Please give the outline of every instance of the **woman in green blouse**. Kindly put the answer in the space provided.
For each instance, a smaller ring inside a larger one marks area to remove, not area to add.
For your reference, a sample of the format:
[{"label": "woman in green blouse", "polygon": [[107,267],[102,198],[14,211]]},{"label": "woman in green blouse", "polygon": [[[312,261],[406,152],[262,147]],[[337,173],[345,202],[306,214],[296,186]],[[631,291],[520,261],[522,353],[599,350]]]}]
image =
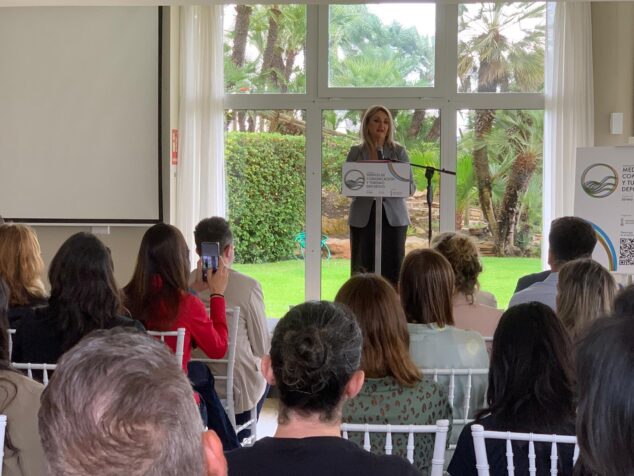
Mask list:
[{"label": "woman in green blouse", "polygon": [[[451,419],[452,413],[444,387],[430,380],[424,379],[409,355],[409,338],[406,320],[397,295],[393,288],[385,279],[373,274],[358,274],[349,279],[338,292],[335,301],[347,305],[354,313],[363,335],[361,366],[366,378],[362,389],[356,398],[347,402],[343,410],[343,421],[350,423],[392,424],[435,424],[438,419]],[[426,475],[433,453],[433,435],[417,435],[415,442],[414,464]],[[393,436],[393,454],[406,456],[407,434]],[[371,441],[373,452],[383,452],[385,435],[373,435]],[[361,443],[362,435],[351,435],[349,439]]]}]

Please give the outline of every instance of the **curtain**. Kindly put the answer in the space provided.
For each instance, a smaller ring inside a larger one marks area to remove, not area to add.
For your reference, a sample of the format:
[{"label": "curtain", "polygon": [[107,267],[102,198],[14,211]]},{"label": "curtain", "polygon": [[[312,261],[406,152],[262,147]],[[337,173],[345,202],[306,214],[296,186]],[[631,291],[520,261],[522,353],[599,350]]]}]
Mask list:
[{"label": "curtain", "polygon": [[180,11],[180,68],[179,119],[181,154],[176,172],[176,211],[175,224],[181,230],[192,252],[190,257],[195,264],[193,229],[202,218],[213,216],[225,216],[226,212],[224,161],[224,142],[223,127],[224,115],[223,100],[224,90],[222,5],[205,6],[183,6]]},{"label": "curtain", "polygon": [[547,17],[548,32],[547,37],[545,91],[544,158],[544,186],[542,260],[545,268],[548,246],[548,236],[551,219],[573,214],[574,200],[575,155],[578,147],[592,146],[594,142],[594,105],[593,84],[591,3],[572,3],[560,2],[548,4]]}]

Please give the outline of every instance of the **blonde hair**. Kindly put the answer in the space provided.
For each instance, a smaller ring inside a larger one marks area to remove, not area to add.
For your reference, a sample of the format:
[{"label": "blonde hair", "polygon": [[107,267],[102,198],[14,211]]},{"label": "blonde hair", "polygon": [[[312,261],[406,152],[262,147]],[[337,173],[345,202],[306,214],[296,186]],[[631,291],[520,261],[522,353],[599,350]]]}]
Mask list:
[{"label": "blonde hair", "polygon": [[590,322],[610,312],[616,292],[616,284],[611,274],[602,266],[594,260],[586,258],[571,261],[562,266],[558,274],[558,289],[556,301],[558,316],[570,333],[573,338],[578,337]]},{"label": "blonde hair", "polygon": [[46,293],[41,277],[44,267],[39,243],[35,232],[29,226],[18,224],[5,224],[0,226],[0,275],[6,282],[10,291],[10,306],[27,305],[32,298],[44,298]]},{"label": "blonde hair", "polygon": [[385,106],[379,105],[375,105],[366,110],[362,119],[362,126],[360,131],[361,143],[362,148],[369,150],[377,148],[368,131],[368,125],[371,118],[378,112],[383,112],[389,117],[389,128],[386,134],[385,141],[385,145],[392,147],[397,143],[394,140],[394,121],[391,112]]},{"label": "blonde hair", "polygon": [[463,294],[473,302],[473,295],[479,287],[477,277],[483,270],[476,244],[471,238],[465,235],[452,232],[447,232],[439,235],[432,241],[432,247],[443,255],[450,263],[455,275],[455,291]]},{"label": "blonde hair", "polygon": [[382,378],[390,376],[403,386],[414,386],[421,378],[421,374],[409,355],[409,335],[405,315],[400,305],[399,298],[392,285],[379,275],[367,273],[354,275],[341,287],[335,298],[335,302],[347,305],[354,314],[363,334],[363,344],[361,362],[361,367],[367,378]]},{"label": "blonde hair", "polygon": [[408,323],[436,324],[440,327],[454,324],[452,302],[454,286],[454,274],[450,264],[446,258],[436,251],[429,249],[419,249],[411,252],[404,258],[399,281],[399,288],[401,301]]}]

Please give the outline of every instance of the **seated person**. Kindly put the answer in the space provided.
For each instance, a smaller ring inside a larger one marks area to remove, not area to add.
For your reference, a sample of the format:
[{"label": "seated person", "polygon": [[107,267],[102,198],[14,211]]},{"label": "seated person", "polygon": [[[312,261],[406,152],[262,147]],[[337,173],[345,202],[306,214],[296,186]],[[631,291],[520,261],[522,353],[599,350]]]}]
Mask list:
[{"label": "seated person", "polygon": [[[407,319],[410,338],[410,355],[418,368],[459,369],[486,369],[489,365],[489,359],[484,341],[481,335],[475,331],[459,329],[454,326],[452,300],[454,289],[454,274],[450,264],[439,252],[429,249],[418,249],[409,253],[403,263],[399,285],[401,302]],[[484,400],[487,383],[485,375],[472,376],[471,399],[469,413],[465,415],[463,404],[468,385],[468,376],[455,376],[454,399],[452,403],[454,419],[472,418]],[[448,387],[450,376],[438,378],[437,380]],[[454,428],[454,440],[461,429]]]},{"label": "seated person", "polygon": [[44,388],[42,384],[26,377],[12,369],[9,361],[8,348],[9,339],[7,313],[9,298],[9,288],[0,277],[0,414],[5,415],[7,419],[4,442],[4,456],[2,464],[2,473],[11,476],[40,476],[45,474],[45,461],[38,430],[37,411],[40,405],[40,398]]},{"label": "seated person", "polygon": [[616,282],[608,270],[592,259],[585,258],[571,261],[562,266],[558,277],[557,314],[572,337],[574,341],[592,321],[611,312],[613,303],[617,288]]},{"label": "seated person", "polygon": [[497,309],[497,302],[493,294],[479,289],[478,276],[482,271],[482,266],[476,245],[470,237],[457,233],[447,232],[437,236],[432,243],[434,249],[442,254],[450,263],[454,272],[455,282],[455,288],[452,301],[453,309],[454,325],[461,329],[475,330],[485,337],[492,337],[503,311]]},{"label": "seated person", "polygon": [[590,325],[579,344],[576,360],[578,400],[576,429],[580,453],[575,470],[580,475],[622,476],[634,474],[634,345],[634,319],[619,317],[602,318]]},{"label": "seated person", "polygon": [[[597,239],[596,234],[591,224],[585,220],[571,215],[553,220],[549,235],[549,242],[548,263],[551,267],[550,272],[543,272],[521,278],[520,281],[524,280],[524,285],[529,282],[533,283],[521,290],[516,290],[509,303],[509,307],[519,304],[535,301],[544,303],[555,310],[556,306],[558,271],[564,264],[575,259],[584,258],[591,258]],[[518,289],[521,284],[518,280]]]},{"label": "seated person", "polygon": [[109,249],[97,237],[89,233],[82,232],[73,235],[64,242],[52,260],[49,271],[49,279],[51,286],[51,294],[48,306],[36,309],[34,314],[23,318],[17,327],[13,342],[12,362],[23,363],[56,363],[61,355],[76,344],[81,338],[93,330],[120,326],[135,327],[143,331],[143,326],[138,322],[123,316],[125,312],[120,299],[120,293],[113,274],[113,265]]},{"label": "seated person", "polygon": [[96,331],[82,340],[60,359],[57,369],[43,394],[39,416],[39,428],[49,471],[45,474],[52,476],[83,475],[116,476],[157,476],[161,475],[188,476],[197,475],[226,476],[226,463],[219,440],[213,432],[204,432],[188,380],[167,347],[157,340],[139,332],[126,332],[121,329]]},{"label": "seated person", "polygon": [[[398,424],[434,425],[438,419],[451,419],[452,411],[447,399],[446,389],[441,385],[423,377],[409,355],[409,338],[406,320],[394,288],[383,278],[375,274],[359,274],[350,278],[338,292],[335,301],[347,306],[354,314],[363,334],[363,345],[360,369],[365,373],[365,382],[359,394],[344,405],[343,420],[348,423]],[[434,435],[416,435],[415,442],[414,464],[423,474],[427,474],[432,460],[434,445]],[[393,454],[407,457],[407,434],[394,434],[393,439]],[[385,435],[371,435],[372,452],[384,453]],[[350,433],[348,437],[359,445],[363,445],[363,433]]]},{"label": "seated person", "polygon": [[[261,359],[268,351],[270,340],[262,290],[258,281],[235,270],[228,269],[228,280],[224,295],[227,307],[240,307],[238,326],[234,372],[234,384],[233,388],[235,415],[237,425],[245,423],[250,419],[250,410],[257,407],[258,416],[267,394],[267,384],[260,371]],[[221,255],[226,265],[230,268],[234,258],[233,236],[227,221],[219,216],[200,220],[194,231],[197,255],[201,256],[201,243],[206,242],[218,242]],[[204,303],[208,303],[210,291],[207,284],[202,281],[201,273],[196,270],[190,274],[190,284]],[[226,364],[210,363],[209,367],[214,375],[226,374]],[[216,390],[221,398],[226,398],[226,381],[216,380]],[[246,429],[238,435],[243,438],[250,436],[250,430]]]},{"label": "seated person", "polygon": [[8,315],[10,328],[15,328],[24,315],[32,315],[35,308],[45,306],[48,300],[42,280],[42,275],[44,268],[39,242],[33,229],[25,225],[19,224],[0,225],[0,277],[4,279],[9,288],[10,298]]},{"label": "seated person", "polygon": [[[561,322],[549,307],[540,303],[534,302],[511,307],[504,313],[494,335],[487,398],[488,407],[476,415],[476,423],[480,424],[487,430],[569,435],[574,434],[575,403],[574,398],[574,380],[572,366],[572,344],[567,332]],[[453,476],[477,476],[474,447],[470,424],[465,427],[460,435],[455,452],[447,471]],[[502,440],[490,440],[485,443],[491,475],[507,474],[506,442]],[[513,443],[515,475],[528,475],[528,444],[524,442]],[[535,443],[537,474],[550,474],[551,445]],[[573,445],[558,445],[558,475],[571,476]]]},{"label": "seated person", "polygon": [[619,316],[626,317],[634,318],[634,284],[631,284],[619,290],[616,295],[614,301],[614,313]]},{"label": "seated person", "polygon": [[362,341],[361,331],[350,312],[341,305],[320,301],[301,304],[291,309],[276,327],[272,339],[270,355],[263,358],[262,365],[264,376],[271,385],[277,385],[280,397],[278,426],[274,437],[261,439],[254,446],[231,451],[226,454],[229,467],[229,475],[268,476],[302,475],[311,476],[362,474],[366,476],[385,475],[414,475],[419,473],[402,457],[373,454],[340,437],[341,411],[346,402],[356,396],[363,385],[364,375],[360,367]]},{"label": "seated person", "polygon": [[[180,231],[172,225],[160,223],[149,228],[144,235],[140,247],[136,265],[132,279],[124,289],[126,305],[134,318],[142,322],[149,331],[174,331],[181,327],[185,329],[183,360],[183,369],[188,375],[195,389],[203,398],[206,409],[208,425],[218,433],[226,450],[238,446],[237,436],[214,390],[213,377],[208,368],[200,362],[190,362],[192,347],[197,346],[210,358],[222,358],[227,351],[228,335],[223,294],[227,284],[228,270],[221,260],[217,272],[208,274],[207,286],[210,292],[210,310],[209,314],[200,300],[188,291],[189,259],[188,247]],[[176,351],[176,337],[168,337],[164,340],[172,350]]]}]

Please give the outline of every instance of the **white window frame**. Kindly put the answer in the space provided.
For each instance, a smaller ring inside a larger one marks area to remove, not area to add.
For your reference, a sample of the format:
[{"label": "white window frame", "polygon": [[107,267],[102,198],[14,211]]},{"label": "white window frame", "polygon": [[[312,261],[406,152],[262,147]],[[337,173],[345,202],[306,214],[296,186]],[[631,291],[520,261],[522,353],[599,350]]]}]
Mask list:
[{"label": "white window frame", "polygon": [[[302,109],[306,111],[306,159],[305,216],[306,238],[305,269],[305,299],[319,299],[321,295],[321,254],[320,250],[321,228],[321,118],[324,110],[364,109],[378,102],[391,109],[437,109],[441,117],[440,158],[440,167],[455,171],[457,154],[456,119],[459,110],[474,109],[544,109],[545,103],[544,93],[457,93],[458,4],[436,3],[436,45],[435,86],[431,88],[329,88],[327,84],[328,46],[328,5],[306,5],[307,25],[305,58],[306,78],[306,92],[298,94],[225,94],[224,109],[272,110],[277,109]],[[440,231],[455,231],[456,180],[454,176],[443,176],[440,191]]]}]

